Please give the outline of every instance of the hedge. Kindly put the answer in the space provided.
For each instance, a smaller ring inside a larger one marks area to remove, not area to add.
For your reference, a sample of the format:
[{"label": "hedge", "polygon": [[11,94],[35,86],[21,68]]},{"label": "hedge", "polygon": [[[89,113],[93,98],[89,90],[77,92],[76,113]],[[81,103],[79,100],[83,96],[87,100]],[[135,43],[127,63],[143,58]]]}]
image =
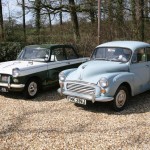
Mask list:
[{"label": "hedge", "polygon": [[15,60],[16,59],[18,54],[25,45],[25,43],[13,42],[2,42],[4,43],[0,43],[0,62],[8,61],[13,60]]}]

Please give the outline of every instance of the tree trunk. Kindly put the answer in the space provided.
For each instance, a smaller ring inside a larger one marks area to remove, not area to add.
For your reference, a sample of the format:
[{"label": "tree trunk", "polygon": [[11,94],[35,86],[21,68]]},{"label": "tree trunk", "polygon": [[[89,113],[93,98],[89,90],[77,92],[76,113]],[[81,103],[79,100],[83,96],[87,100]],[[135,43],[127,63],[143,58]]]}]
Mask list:
[{"label": "tree trunk", "polygon": [[79,27],[77,15],[76,10],[75,1],[73,0],[69,0],[70,10],[71,19],[73,28],[74,36],[75,40],[81,39],[80,38]]},{"label": "tree trunk", "polygon": [[51,15],[48,11],[49,24],[49,30],[52,31],[52,23],[51,19]]},{"label": "tree trunk", "polygon": [[90,13],[89,11],[90,15],[90,19],[92,24],[96,23],[95,22],[95,13],[96,15],[95,11],[94,6],[92,2],[89,2],[90,6]]},{"label": "tree trunk", "polygon": [[25,16],[25,0],[22,0],[22,5],[23,19],[23,26],[24,38],[24,42],[26,42],[26,29]]},{"label": "tree trunk", "polygon": [[137,15],[138,29],[138,40],[144,41],[144,0],[138,0],[138,10]]},{"label": "tree trunk", "polygon": [[118,35],[117,33],[118,38],[122,38],[122,36],[124,32],[123,25],[124,27],[124,20],[123,7],[124,9],[123,5],[123,1],[121,0],[117,0],[117,9],[116,7],[117,17],[116,15],[118,30],[117,31]]},{"label": "tree trunk", "polygon": [[147,22],[149,19],[148,20],[149,16],[149,0],[145,0],[145,17]]},{"label": "tree trunk", "polygon": [[108,19],[109,29],[108,27],[109,31],[109,37],[108,37],[111,42],[113,38],[113,16],[114,18],[113,12],[113,8],[112,4],[113,4],[111,0],[108,0]]},{"label": "tree trunk", "polygon": [[132,32],[133,36],[133,39],[136,40],[137,38],[137,27],[136,14],[136,4],[135,0],[131,0],[131,9],[132,23],[132,30],[133,34]]},{"label": "tree trunk", "polygon": [[[62,11],[61,9],[59,14],[60,20],[60,25],[64,24],[63,23],[62,12]],[[60,0],[60,8],[62,5],[62,0]]]},{"label": "tree trunk", "polygon": [[4,39],[4,32],[3,21],[3,17],[2,8],[2,4],[1,0],[0,1],[0,19],[1,33],[1,37],[3,41]]},{"label": "tree trunk", "polygon": [[35,22],[36,26],[36,30],[38,39],[38,44],[40,41],[40,34],[41,22],[41,18],[40,14],[41,10],[41,0],[35,0],[35,6],[36,18]]}]

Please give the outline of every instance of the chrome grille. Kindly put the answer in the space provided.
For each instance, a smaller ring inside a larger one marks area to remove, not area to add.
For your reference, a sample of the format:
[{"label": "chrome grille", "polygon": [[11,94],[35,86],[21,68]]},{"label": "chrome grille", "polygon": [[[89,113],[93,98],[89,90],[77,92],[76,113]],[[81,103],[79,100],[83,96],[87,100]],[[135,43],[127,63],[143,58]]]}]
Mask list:
[{"label": "chrome grille", "polygon": [[73,83],[67,83],[66,87],[68,91],[79,93],[91,95],[93,95],[94,92],[95,94],[95,88],[91,86],[81,84]]}]

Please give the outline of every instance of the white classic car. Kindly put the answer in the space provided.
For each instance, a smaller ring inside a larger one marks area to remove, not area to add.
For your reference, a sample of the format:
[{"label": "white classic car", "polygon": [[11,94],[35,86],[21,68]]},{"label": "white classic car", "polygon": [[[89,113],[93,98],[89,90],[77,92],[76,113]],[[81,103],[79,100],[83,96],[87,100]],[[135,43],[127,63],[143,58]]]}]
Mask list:
[{"label": "white classic car", "polygon": [[110,42],[102,44],[96,47],[96,49],[94,50],[90,61],[82,64],[77,68],[69,70],[65,70],[60,73],[59,76],[60,89],[58,89],[59,93],[66,95],[69,101],[81,104],[86,104],[86,100],[91,101],[94,103],[95,101],[100,102],[107,102],[111,101],[114,110],[119,111],[123,110],[130,96],[136,95],[150,89],[150,44],[144,42],[134,41],[113,41],[115,42]]},{"label": "white classic car", "polygon": [[89,58],[79,58],[79,57],[73,46],[69,45],[51,45],[47,44],[45,45],[33,45],[27,46],[22,50],[17,59],[17,60],[5,62],[0,63],[0,91],[2,92],[15,91],[23,91],[24,94],[26,98],[31,98],[35,97],[40,89],[46,87],[53,86],[58,83],[58,75],[62,70],[67,69],[74,67],[78,67],[81,63],[86,61]]}]

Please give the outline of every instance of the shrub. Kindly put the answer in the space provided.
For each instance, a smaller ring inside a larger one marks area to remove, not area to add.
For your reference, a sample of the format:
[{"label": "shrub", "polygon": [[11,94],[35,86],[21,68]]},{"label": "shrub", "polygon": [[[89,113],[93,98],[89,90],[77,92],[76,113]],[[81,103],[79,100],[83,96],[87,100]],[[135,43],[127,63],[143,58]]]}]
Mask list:
[{"label": "shrub", "polygon": [[25,45],[25,43],[13,42],[2,42],[4,43],[0,43],[0,62],[8,61],[16,59],[16,58],[18,54]]}]

